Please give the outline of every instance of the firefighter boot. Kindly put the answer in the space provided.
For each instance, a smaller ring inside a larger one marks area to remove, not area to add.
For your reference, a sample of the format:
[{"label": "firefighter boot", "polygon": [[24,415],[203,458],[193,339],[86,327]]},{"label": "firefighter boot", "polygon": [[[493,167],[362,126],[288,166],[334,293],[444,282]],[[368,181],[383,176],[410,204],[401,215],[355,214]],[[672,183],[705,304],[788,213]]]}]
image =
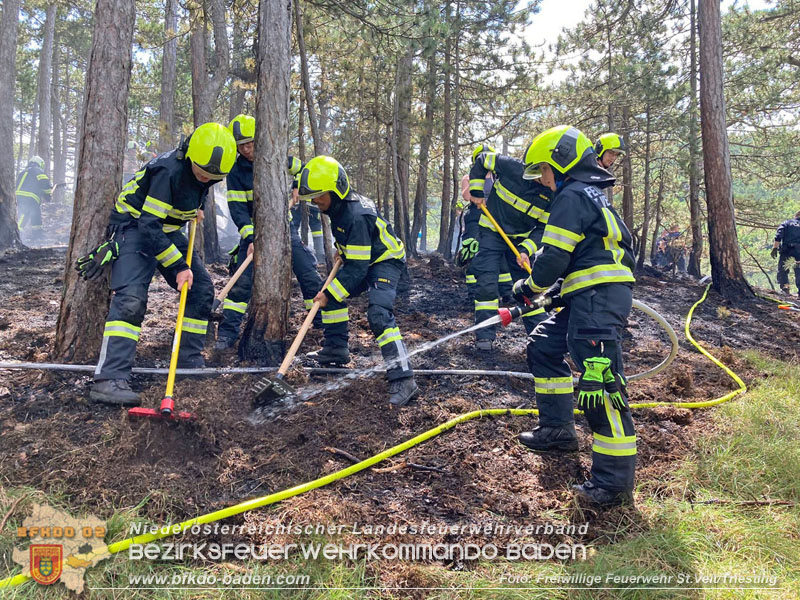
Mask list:
[{"label": "firefighter boot", "polygon": [[542,426],[536,427],[533,431],[521,433],[518,438],[521,443],[530,448],[537,451],[574,451],[578,449],[578,441],[575,429],[574,422],[565,425],[556,427]]},{"label": "firefighter boot", "polygon": [[406,377],[391,381],[389,387],[389,401],[393,406],[400,407],[404,406],[417,394],[419,390],[413,377]]},{"label": "firefighter boot", "polygon": [[633,504],[633,496],[631,491],[612,491],[596,486],[590,481],[585,481],[583,484],[571,486],[576,496],[598,506],[605,507],[610,507],[625,504]]},{"label": "firefighter boot", "polygon": [[323,346],[320,350],[312,352],[306,354],[306,356],[324,366],[333,364],[338,365],[342,365],[347,364],[350,360],[349,351],[346,346],[337,346],[333,347],[329,346]]},{"label": "firefighter boot", "polygon": [[125,406],[139,406],[140,402],[139,394],[133,391],[126,380],[122,379],[109,379],[95,382],[90,392],[90,399],[107,404]]}]

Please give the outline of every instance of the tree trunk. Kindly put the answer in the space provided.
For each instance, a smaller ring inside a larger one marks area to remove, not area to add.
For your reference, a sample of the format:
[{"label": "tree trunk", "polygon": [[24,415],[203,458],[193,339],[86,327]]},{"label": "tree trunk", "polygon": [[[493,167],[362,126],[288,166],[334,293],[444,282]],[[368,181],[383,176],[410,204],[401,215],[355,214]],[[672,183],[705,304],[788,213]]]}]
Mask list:
[{"label": "tree trunk", "polygon": [[60,52],[59,44],[54,42],[54,48],[52,60],[51,95],[53,166],[51,183],[53,187],[52,199],[55,204],[62,204],[64,199],[65,186],[56,184],[64,183],[65,175],[65,161],[63,155],[61,132],[61,110],[59,90],[59,74]]},{"label": "tree trunk", "polygon": [[169,151],[176,146],[174,118],[174,108],[177,54],[178,39],[177,34],[179,5],[177,0],[165,0],[165,41],[162,58],[161,91],[159,113],[159,126],[158,149],[160,153]]},{"label": "tree trunk", "polygon": [[[443,255],[447,259],[452,258],[453,251],[452,244],[455,228],[457,224],[456,207],[460,192],[460,177],[458,172],[459,160],[459,138],[462,106],[461,95],[460,54],[461,28],[456,29],[453,57],[453,68],[454,72],[453,89],[453,104],[454,102],[452,141],[453,167],[451,173],[451,197],[449,203],[449,217],[447,233],[448,244]],[[456,17],[457,23],[461,12],[461,2],[456,2]]]},{"label": "tree trunk", "polygon": [[414,240],[410,239],[409,215],[410,145],[411,138],[410,129],[412,90],[412,70],[414,54],[413,49],[409,43],[397,65],[397,75],[394,95],[395,99],[394,105],[393,134],[390,139],[394,142],[393,153],[393,158],[395,185],[395,232],[407,248],[414,245]]},{"label": "tree trunk", "polygon": [[[444,78],[443,145],[443,158],[440,229],[437,251],[444,256],[449,256],[452,244],[449,236],[450,228],[449,224],[450,218],[450,209],[449,204],[451,192],[451,152],[452,136],[451,105],[451,69],[452,35],[446,38],[445,47]],[[450,24],[451,14],[451,5],[448,1],[445,12],[446,22]]]},{"label": "tree trunk", "polygon": [[699,5],[700,45],[700,92],[701,120],[710,252],[712,278],[715,290],[729,299],[741,299],[742,295],[751,295],[752,291],[745,280],[740,258],[733,202],[729,147],[726,126],[726,115],[723,85],[723,72],[720,6],[718,2],[704,1]]},{"label": "tree trunk", "polygon": [[[16,48],[20,5],[19,0],[4,0],[0,28],[0,251],[13,246],[21,246],[16,216],[14,145],[14,123],[13,119],[16,71]],[[19,155],[22,156],[22,144],[20,139]]]},{"label": "tree trunk", "polygon": [[[213,120],[213,108],[221,89],[227,78],[229,70],[229,47],[226,28],[225,7],[223,0],[203,0],[201,4],[195,4],[190,11],[191,26],[192,32],[190,41],[192,61],[192,94],[194,123],[195,127]],[[205,204],[205,219],[203,223],[202,234],[198,242],[198,252],[206,263],[218,262],[223,259],[218,239],[213,187]],[[214,56],[212,62],[214,69],[209,69],[207,24],[210,19],[214,37]]]},{"label": "tree trunk", "polygon": [[[623,220],[630,232],[634,232],[633,216],[634,208],[634,204],[632,184],[632,172],[631,155],[630,150],[622,157],[622,173],[623,193],[622,206]],[[623,106],[622,123],[622,134],[630,148],[630,107],[627,103]]]},{"label": "tree trunk", "polygon": [[262,0],[259,4],[258,44],[257,55],[256,129],[254,172],[254,233],[253,294],[249,307],[249,317],[239,346],[242,359],[257,359],[270,365],[279,363],[283,352],[283,340],[287,332],[288,306],[290,291],[290,261],[286,260],[290,253],[287,206],[284,184],[288,134],[291,48],[291,14],[289,4],[276,0]]},{"label": "tree trunk", "polygon": [[67,361],[86,361],[95,358],[99,349],[109,298],[107,279],[100,283],[87,283],[80,279],[73,266],[77,258],[104,239],[110,209],[114,203],[122,175],[122,161],[126,140],[128,98],[131,67],[131,54],[135,15],[135,0],[97,0],[94,15],[93,42],[85,84],[84,127],[76,173],[77,179],[69,248],[67,253],[62,294],[55,341],[55,358]]},{"label": "tree trunk", "polygon": [[654,225],[651,241],[650,258],[652,264],[655,259],[657,248],[658,233],[661,226],[661,209],[663,198],[663,165],[662,168],[662,175],[657,198],[656,203]]},{"label": "tree trunk", "polygon": [[434,116],[434,107],[436,99],[436,54],[433,48],[428,58],[427,84],[427,93],[424,124],[419,153],[419,165],[414,203],[414,212],[413,227],[411,233],[411,250],[413,254],[417,255],[416,241],[420,233],[423,233],[420,250],[425,251],[425,223],[427,215],[427,193],[429,152],[433,134]]},{"label": "tree trunk", "polygon": [[[304,38],[302,12],[298,0],[293,0],[295,17],[295,26],[301,62],[301,77],[307,106],[309,123],[311,131],[315,156],[327,154],[327,148],[319,128],[319,119],[318,119],[309,77],[307,53]],[[326,267],[329,273],[333,265],[333,249],[331,241],[332,237],[329,218],[321,212],[320,217],[322,225]]]},{"label": "tree trunk", "polygon": [[692,240],[691,250],[687,267],[687,272],[696,277],[701,277],[701,261],[703,249],[703,233],[699,194],[699,173],[698,162],[699,158],[697,134],[697,62],[696,41],[697,33],[695,0],[691,0],[690,5],[690,92],[689,115],[689,198]]},{"label": "tree trunk", "polygon": [[50,167],[51,153],[50,138],[52,131],[51,90],[52,64],[53,60],[55,25],[57,9],[56,4],[49,4],[46,10],[46,18],[43,28],[43,39],[39,64],[37,90],[37,102],[39,106],[39,117],[38,138],[36,146],[36,153],[45,160],[45,172],[51,173]]},{"label": "tree trunk", "polygon": [[[305,114],[303,93],[301,91],[301,99],[298,105],[298,157],[301,163],[305,164]],[[301,225],[300,230],[301,238],[305,244],[309,237],[309,211],[308,202],[304,201],[300,201],[301,215]],[[318,262],[324,257],[316,257]]]},{"label": "tree trunk", "polygon": [[637,266],[637,270],[641,269],[644,263],[645,258],[650,215],[651,161],[650,153],[651,137],[651,108],[649,104],[646,108],[645,145],[644,178],[644,199],[642,228],[639,242]]}]

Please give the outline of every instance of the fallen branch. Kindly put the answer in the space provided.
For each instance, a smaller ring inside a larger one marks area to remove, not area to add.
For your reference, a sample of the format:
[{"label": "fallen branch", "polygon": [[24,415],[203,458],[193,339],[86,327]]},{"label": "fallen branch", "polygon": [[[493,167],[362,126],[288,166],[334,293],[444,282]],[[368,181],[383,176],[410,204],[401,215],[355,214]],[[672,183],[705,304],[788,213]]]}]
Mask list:
[{"label": "fallen branch", "polygon": [[773,291],[776,291],[771,279],[769,275],[765,269],[761,265],[757,259],[748,251],[746,247],[742,246],[742,248],[749,257],[754,261],[757,266],[766,277],[770,286]]},{"label": "fallen branch", "polygon": [[785,506],[794,507],[797,503],[793,501],[779,500],[772,500],[768,499],[764,500],[758,500],[736,501],[732,500],[710,499],[711,500],[697,501],[688,500],[692,506],[697,505],[723,505],[746,506]]},{"label": "fallen branch", "polygon": [[387,473],[397,471],[408,467],[414,471],[434,472],[449,475],[450,472],[442,468],[418,464],[405,461],[403,461],[391,466],[378,469],[373,469],[373,472],[378,473]]},{"label": "fallen branch", "polygon": [[15,510],[19,503],[27,497],[27,495],[23,495],[14,501],[9,509],[0,522],[0,533],[5,529],[6,524],[8,520]]},{"label": "fallen branch", "polygon": [[331,447],[324,447],[323,450],[329,452],[335,456],[347,459],[354,464],[361,462],[361,460],[348,452],[337,448]]}]

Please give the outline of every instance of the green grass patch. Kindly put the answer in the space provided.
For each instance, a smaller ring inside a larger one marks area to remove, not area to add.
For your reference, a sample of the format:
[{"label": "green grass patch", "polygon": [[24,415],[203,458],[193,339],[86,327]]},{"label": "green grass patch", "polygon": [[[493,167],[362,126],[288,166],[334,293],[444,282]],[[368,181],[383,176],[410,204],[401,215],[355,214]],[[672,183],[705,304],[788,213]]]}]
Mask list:
[{"label": "green grass patch", "polygon": [[[744,355],[751,365],[766,374],[746,395],[713,409],[713,426],[697,440],[696,451],[685,458],[659,487],[641,480],[636,510],[612,510],[586,561],[491,561],[459,571],[428,564],[404,564],[403,580],[413,587],[451,588],[419,593],[428,598],[567,599],[599,599],[719,598],[723,599],[800,598],[800,506],[742,505],[747,501],[786,501],[800,503],[800,376],[796,365],[770,360],[753,352]],[[87,572],[86,585],[90,598],[210,598],[337,598],[410,597],[410,591],[338,590],[333,588],[372,588],[380,585],[382,570],[398,566],[345,561],[247,563],[235,562],[201,564],[142,561],[113,557]],[[120,591],[100,588],[127,587],[132,576],[154,575],[189,578],[212,574],[219,579],[248,573],[259,575],[300,574],[310,576],[309,585],[327,589],[284,591],[221,589],[206,590],[146,589]],[[5,574],[20,571],[10,558],[15,543],[14,530],[35,500],[63,508],[68,505],[64,497],[46,498],[34,490],[0,490],[0,518],[17,498],[24,496],[0,535],[0,566]],[[550,583],[545,577],[570,577],[578,583],[599,577],[600,587],[621,587],[625,584],[605,580],[609,572],[621,577],[662,577],[670,582],[645,589],[607,590],[587,589],[585,585]],[[737,583],[711,585],[709,577],[774,577],[779,590],[723,589]],[[63,586],[25,585],[2,592],[3,599],[64,598]],[[142,506],[117,511],[107,524],[112,541],[124,539]],[[654,587],[682,588],[658,590]]]}]

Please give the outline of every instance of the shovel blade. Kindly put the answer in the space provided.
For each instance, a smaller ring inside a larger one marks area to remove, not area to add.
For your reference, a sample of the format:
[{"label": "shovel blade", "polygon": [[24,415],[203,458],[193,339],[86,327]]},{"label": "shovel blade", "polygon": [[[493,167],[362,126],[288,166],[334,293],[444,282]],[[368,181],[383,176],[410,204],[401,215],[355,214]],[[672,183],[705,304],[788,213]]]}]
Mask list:
[{"label": "shovel blade", "polygon": [[252,390],[255,394],[254,399],[254,404],[258,406],[279,399],[294,395],[296,394],[296,390],[279,374],[274,377],[267,377],[263,378],[253,386]]}]

